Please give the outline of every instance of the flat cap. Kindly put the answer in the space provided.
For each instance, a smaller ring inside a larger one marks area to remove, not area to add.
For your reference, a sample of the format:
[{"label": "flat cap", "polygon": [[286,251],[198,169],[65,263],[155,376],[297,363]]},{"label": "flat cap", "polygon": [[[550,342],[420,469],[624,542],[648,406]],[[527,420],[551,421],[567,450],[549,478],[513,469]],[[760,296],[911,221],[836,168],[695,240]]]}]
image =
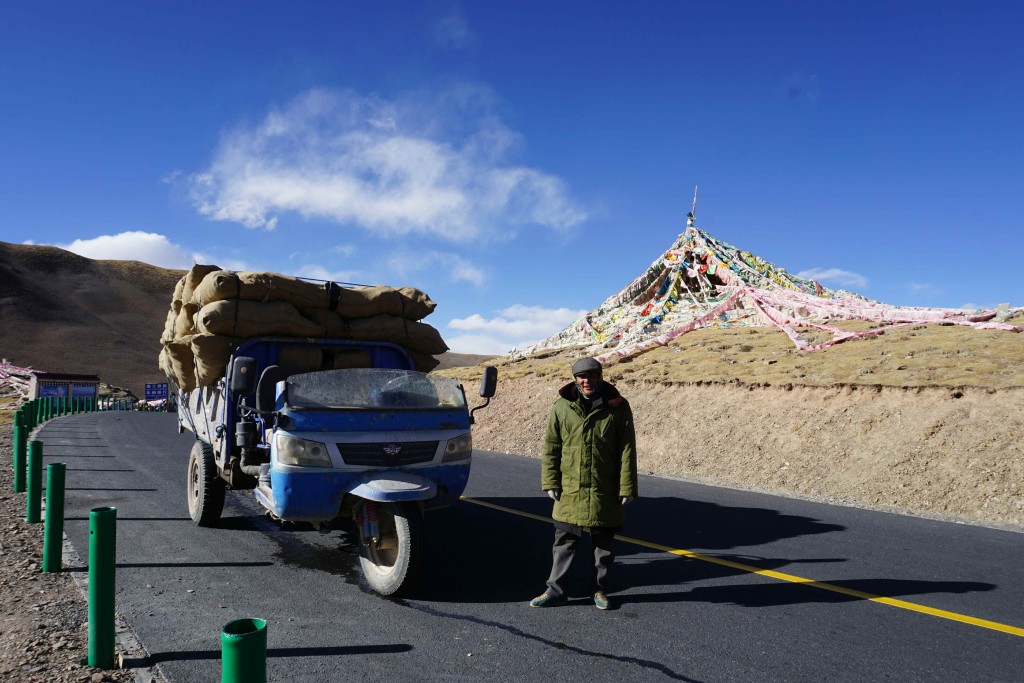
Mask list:
[{"label": "flat cap", "polygon": [[602,370],[602,366],[600,362],[593,358],[584,358],[577,361],[572,365],[571,370],[573,376],[577,376],[583,374],[591,372],[596,372],[600,373]]}]

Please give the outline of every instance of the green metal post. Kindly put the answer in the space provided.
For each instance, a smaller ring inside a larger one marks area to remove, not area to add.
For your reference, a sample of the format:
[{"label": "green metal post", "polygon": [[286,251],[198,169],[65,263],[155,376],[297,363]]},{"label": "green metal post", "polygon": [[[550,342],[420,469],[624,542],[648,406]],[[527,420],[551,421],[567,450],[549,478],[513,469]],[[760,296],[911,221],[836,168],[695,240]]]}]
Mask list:
[{"label": "green metal post", "polygon": [[90,513],[89,566],[88,593],[88,665],[95,668],[112,669],[115,663],[115,602],[116,507],[93,508]]},{"label": "green metal post", "polygon": [[41,521],[42,476],[43,442],[38,440],[30,440],[28,444],[28,486],[26,506],[26,523],[37,523]]},{"label": "green metal post", "polygon": [[14,468],[13,479],[13,491],[16,493],[23,493],[26,489],[26,457],[27,435],[28,431],[25,426],[16,422],[14,427],[13,438],[13,464]]},{"label": "green metal post", "polygon": [[221,634],[222,656],[222,683],[266,683],[266,662],[267,628],[265,620],[256,618],[245,618],[232,621],[224,626]]},{"label": "green metal post", "polygon": [[62,560],[66,467],[65,463],[50,463],[47,468],[46,507],[45,512],[43,557],[42,572],[60,572],[62,567]]},{"label": "green metal post", "polygon": [[54,414],[54,397],[47,397],[45,400],[45,420],[48,421],[53,418]]}]

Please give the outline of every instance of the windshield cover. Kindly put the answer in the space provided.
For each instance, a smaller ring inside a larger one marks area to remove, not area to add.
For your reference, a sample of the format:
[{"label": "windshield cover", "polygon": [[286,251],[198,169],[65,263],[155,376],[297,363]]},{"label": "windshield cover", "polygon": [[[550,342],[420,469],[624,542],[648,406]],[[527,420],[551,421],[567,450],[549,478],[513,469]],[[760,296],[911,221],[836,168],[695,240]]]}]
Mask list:
[{"label": "windshield cover", "polygon": [[320,408],[386,410],[441,410],[464,409],[466,405],[464,394],[456,380],[408,370],[360,368],[324,371],[292,376],[287,381],[287,406],[294,408]]}]

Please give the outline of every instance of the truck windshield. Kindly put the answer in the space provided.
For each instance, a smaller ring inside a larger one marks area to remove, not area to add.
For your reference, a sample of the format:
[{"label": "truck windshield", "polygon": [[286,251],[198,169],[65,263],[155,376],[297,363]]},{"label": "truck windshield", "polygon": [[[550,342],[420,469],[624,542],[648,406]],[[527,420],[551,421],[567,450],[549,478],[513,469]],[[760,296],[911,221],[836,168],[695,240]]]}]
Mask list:
[{"label": "truck windshield", "polygon": [[465,396],[458,382],[452,379],[409,370],[360,368],[317,372],[292,376],[287,381],[287,406],[294,408],[314,408],[396,410],[464,409],[466,405]]}]

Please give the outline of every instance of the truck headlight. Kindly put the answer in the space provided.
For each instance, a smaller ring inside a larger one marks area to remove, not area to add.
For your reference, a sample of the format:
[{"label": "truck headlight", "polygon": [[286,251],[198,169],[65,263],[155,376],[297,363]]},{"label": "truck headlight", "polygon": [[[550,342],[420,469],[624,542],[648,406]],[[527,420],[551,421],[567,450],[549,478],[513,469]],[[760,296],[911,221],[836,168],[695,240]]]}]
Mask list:
[{"label": "truck headlight", "polygon": [[470,434],[466,434],[447,441],[445,447],[445,451],[442,460],[443,462],[459,460],[469,458],[472,453],[472,438]]},{"label": "truck headlight", "polygon": [[279,464],[309,467],[319,467],[330,468],[332,464],[325,445],[319,442],[306,440],[290,436],[279,431],[276,436],[276,456]]}]

